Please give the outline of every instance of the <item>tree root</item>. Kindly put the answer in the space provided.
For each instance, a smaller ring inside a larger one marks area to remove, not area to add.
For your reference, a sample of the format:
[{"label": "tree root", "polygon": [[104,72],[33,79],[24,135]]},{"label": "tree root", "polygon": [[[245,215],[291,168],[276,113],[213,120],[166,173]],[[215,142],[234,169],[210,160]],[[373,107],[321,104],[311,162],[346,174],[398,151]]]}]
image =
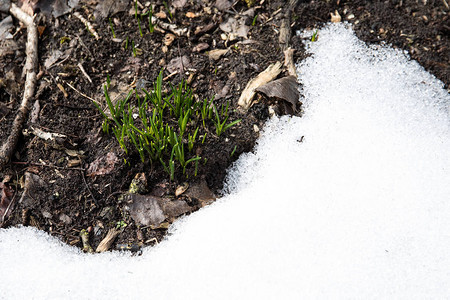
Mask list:
[{"label": "tree root", "polygon": [[10,13],[24,24],[27,28],[27,33],[26,52],[27,56],[24,68],[24,74],[26,74],[26,78],[23,97],[20,107],[12,125],[11,133],[10,134],[0,150],[0,167],[4,166],[10,159],[14,151],[21,133],[23,125],[27,117],[28,111],[28,104],[34,93],[36,82],[38,34],[36,25],[34,23],[34,18],[28,15],[13,3],[12,2],[10,9]]}]

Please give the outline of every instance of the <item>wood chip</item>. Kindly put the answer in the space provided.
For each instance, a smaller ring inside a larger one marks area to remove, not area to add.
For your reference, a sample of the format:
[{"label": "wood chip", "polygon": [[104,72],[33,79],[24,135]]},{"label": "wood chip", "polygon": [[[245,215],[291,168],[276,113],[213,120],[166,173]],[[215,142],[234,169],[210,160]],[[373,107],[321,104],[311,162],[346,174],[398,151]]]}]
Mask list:
[{"label": "wood chip", "polygon": [[120,233],[121,232],[120,230],[115,228],[111,228],[108,232],[104,239],[102,240],[96,249],[96,252],[99,253],[107,251],[111,246],[115,239]]},{"label": "wood chip", "polygon": [[194,13],[192,12],[187,12],[186,15],[187,18],[194,18],[198,16]]},{"label": "wood chip", "polygon": [[216,49],[209,51],[207,54],[211,59],[216,60],[220,59],[221,57],[227,53],[228,53],[229,49]]}]

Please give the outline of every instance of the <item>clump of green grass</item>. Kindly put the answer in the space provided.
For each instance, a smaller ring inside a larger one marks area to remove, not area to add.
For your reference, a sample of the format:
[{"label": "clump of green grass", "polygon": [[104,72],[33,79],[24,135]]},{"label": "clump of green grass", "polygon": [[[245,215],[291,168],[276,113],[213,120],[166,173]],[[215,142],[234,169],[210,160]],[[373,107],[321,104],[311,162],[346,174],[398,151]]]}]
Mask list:
[{"label": "clump of green grass", "polygon": [[143,94],[139,94],[135,89],[131,90],[125,98],[119,100],[114,104],[110,98],[108,93],[110,82],[109,75],[107,79],[107,83],[104,87],[104,94],[109,112],[109,116],[102,110],[98,103],[94,103],[100,111],[104,119],[102,126],[104,132],[108,133],[112,131],[122,149],[128,154],[130,145],[137,151],[142,162],[160,163],[169,175],[173,181],[178,167],[184,175],[188,166],[195,165],[194,175],[196,175],[201,157],[194,154],[198,143],[204,143],[209,132],[208,128],[214,126],[217,137],[221,136],[225,131],[240,122],[240,120],[228,122],[229,116],[228,112],[230,103],[222,104],[218,109],[213,102],[213,98],[197,101],[194,97],[192,91],[185,81],[181,81],[177,86],[170,86],[169,93],[162,93],[162,70],[154,83],[153,90],[149,91],[142,89]]}]

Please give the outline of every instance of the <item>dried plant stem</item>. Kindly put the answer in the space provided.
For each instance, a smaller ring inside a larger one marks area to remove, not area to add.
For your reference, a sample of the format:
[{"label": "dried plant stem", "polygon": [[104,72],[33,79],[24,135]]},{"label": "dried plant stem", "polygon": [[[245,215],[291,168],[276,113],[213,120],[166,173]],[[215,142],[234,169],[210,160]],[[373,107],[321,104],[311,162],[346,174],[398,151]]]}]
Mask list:
[{"label": "dried plant stem", "polygon": [[100,253],[103,252],[108,251],[116,237],[120,234],[121,231],[117,229],[113,228],[111,228],[108,232],[106,236],[100,243],[96,249],[96,252]]},{"label": "dried plant stem", "polygon": [[28,104],[34,93],[36,83],[37,65],[37,57],[38,35],[37,28],[34,22],[34,18],[28,15],[13,3],[11,4],[10,13],[19,20],[27,27],[27,33],[26,52],[27,56],[24,68],[24,72],[26,76],[23,98],[17,114],[12,125],[11,133],[10,134],[0,150],[0,166],[2,166],[9,161],[13,153],[19,138],[24,123],[27,117],[28,109]]},{"label": "dried plant stem", "polygon": [[77,12],[74,13],[74,14],[87,28],[97,40],[101,38],[95,30],[91,23],[79,13]]}]

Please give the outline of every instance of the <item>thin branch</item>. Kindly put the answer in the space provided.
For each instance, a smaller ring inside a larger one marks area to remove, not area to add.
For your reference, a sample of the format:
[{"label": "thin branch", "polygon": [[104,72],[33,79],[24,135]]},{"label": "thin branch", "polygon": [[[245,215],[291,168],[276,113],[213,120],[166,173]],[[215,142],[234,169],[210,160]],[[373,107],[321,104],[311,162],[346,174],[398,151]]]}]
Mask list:
[{"label": "thin branch", "polygon": [[28,104],[34,93],[36,83],[38,34],[36,25],[34,23],[34,18],[28,15],[13,3],[11,4],[10,13],[19,20],[27,27],[27,33],[26,52],[27,58],[24,67],[24,72],[26,76],[23,98],[17,114],[12,125],[11,133],[10,134],[0,150],[0,166],[2,166],[9,161],[15,149],[25,121],[28,113]]}]

